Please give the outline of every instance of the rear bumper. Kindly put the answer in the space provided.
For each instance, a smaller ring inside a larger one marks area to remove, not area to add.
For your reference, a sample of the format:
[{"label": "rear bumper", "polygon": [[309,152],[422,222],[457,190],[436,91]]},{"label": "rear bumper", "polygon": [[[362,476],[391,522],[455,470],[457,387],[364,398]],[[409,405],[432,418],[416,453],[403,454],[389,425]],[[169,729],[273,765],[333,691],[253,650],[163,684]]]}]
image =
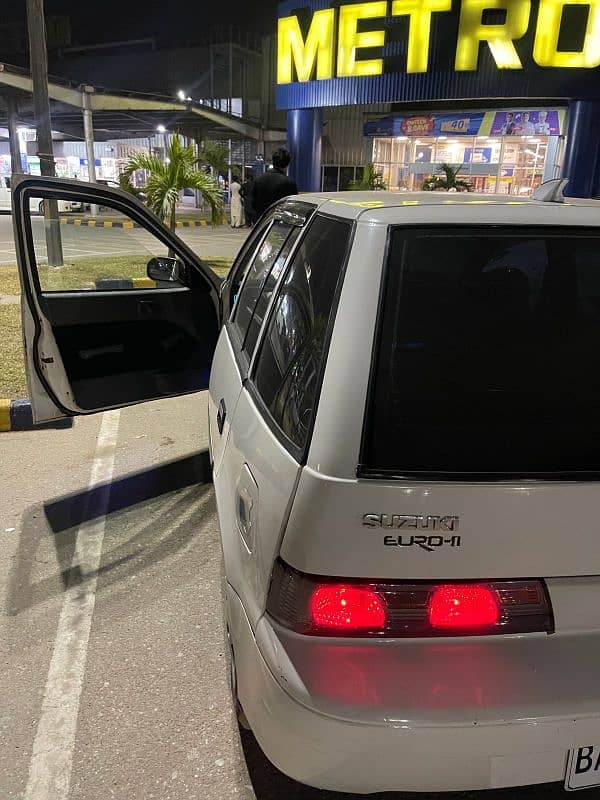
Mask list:
[{"label": "rear bumper", "polygon": [[[295,682],[293,676],[281,674],[276,679],[261,652],[237,595],[229,589],[229,614],[237,667],[240,698],[253,731],[265,754],[281,771],[296,780],[319,788],[354,793],[370,793],[386,791],[459,791],[530,785],[563,781],[569,748],[583,744],[600,743],[600,713],[555,717],[519,718],[515,710],[509,721],[481,722],[415,722],[415,718],[403,720],[397,714],[378,724],[332,716],[294,698],[281,685]],[[259,629],[258,636],[262,643],[263,637]]]}]

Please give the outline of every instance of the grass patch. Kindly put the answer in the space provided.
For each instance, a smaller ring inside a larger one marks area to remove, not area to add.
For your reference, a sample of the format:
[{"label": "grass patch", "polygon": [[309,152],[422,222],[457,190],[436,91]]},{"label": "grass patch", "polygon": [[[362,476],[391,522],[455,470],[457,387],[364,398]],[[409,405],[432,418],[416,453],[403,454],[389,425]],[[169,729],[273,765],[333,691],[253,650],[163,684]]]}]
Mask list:
[{"label": "grass patch", "polygon": [[16,266],[11,265],[9,266],[0,266],[0,295],[18,295],[21,291],[18,273]]},{"label": "grass patch", "polygon": [[[149,256],[123,256],[100,259],[96,258],[79,259],[62,267],[39,266],[39,273],[42,289],[46,291],[58,291],[83,290],[93,288],[94,281],[101,278],[146,278]],[[16,265],[0,266],[0,295],[20,295],[20,284]],[[231,268],[232,260],[225,258],[202,259],[218,276],[225,277]]]},{"label": "grass patch", "polygon": [[22,343],[20,305],[2,305],[0,309],[0,398],[7,399],[15,399],[24,398],[28,396],[25,374],[24,353]]}]

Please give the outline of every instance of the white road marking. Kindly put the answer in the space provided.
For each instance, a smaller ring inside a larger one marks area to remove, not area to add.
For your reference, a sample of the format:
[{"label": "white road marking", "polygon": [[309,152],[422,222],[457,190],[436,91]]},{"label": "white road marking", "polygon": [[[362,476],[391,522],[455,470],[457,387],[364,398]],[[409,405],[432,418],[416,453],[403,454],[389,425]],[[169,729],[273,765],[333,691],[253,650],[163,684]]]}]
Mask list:
[{"label": "white road marking", "polygon": [[110,487],[113,473],[120,417],[119,410],[103,413],[89,485],[90,490],[102,483],[105,487],[100,509],[101,515],[91,522],[83,522],[78,531],[72,565],[72,573],[81,576],[76,585],[69,585],[65,594],[47,680],[41,713],[33,745],[24,800],[68,800],[78,714],[87,656],[87,649],[95,602],[98,572],[102,552]]}]

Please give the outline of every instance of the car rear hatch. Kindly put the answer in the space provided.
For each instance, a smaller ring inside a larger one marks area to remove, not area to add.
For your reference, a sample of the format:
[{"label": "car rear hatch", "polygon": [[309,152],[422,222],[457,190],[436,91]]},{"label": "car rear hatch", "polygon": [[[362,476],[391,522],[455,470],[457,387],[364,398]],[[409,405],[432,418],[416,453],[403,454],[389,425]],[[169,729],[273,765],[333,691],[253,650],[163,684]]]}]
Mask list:
[{"label": "car rear hatch", "polygon": [[394,227],[390,233],[361,441],[356,443],[356,476],[325,475],[316,462],[304,468],[281,549],[282,560],[301,571],[318,575],[416,580],[502,579],[600,575],[600,369],[600,237],[591,227],[455,226]]}]

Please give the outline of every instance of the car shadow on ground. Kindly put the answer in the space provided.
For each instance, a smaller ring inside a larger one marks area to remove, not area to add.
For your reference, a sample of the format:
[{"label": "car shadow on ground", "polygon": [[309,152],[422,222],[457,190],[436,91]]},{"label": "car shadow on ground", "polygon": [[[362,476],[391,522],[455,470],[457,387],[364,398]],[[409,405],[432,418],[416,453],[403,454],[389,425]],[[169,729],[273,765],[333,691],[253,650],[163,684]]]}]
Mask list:
[{"label": "car shadow on ground", "polygon": [[[364,795],[350,794],[320,790],[300,784],[284,775],[266,758],[252,733],[248,731],[240,729],[240,736],[249,774],[257,800],[335,800],[565,800],[574,794],[565,792],[561,784],[548,784],[535,787],[491,790],[476,792],[428,793],[383,793]],[[596,789],[578,792],[582,800],[600,797],[600,791]],[[369,764],[365,762],[365,769],[369,769]]]},{"label": "car shadow on ground", "polygon": [[[81,583],[85,578],[73,564],[77,534],[81,525],[106,515],[107,524],[127,526],[131,534],[123,546],[113,549],[98,571],[98,575],[114,574],[113,580],[121,579],[134,569],[138,571],[169,556],[182,549],[194,532],[193,518],[213,511],[211,472],[208,451],[202,451],[187,457],[164,463],[151,469],[129,474],[112,482],[103,484],[31,507],[23,513],[18,547],[9,576],[6,599],[7,615],[15,616]],[[58,571],[44,567],[50,563],[58,563]],[[169,502],[163,504],[159,499],[170,494]],[[103,585],[110,585],[111,580],[105,580]]]}]

